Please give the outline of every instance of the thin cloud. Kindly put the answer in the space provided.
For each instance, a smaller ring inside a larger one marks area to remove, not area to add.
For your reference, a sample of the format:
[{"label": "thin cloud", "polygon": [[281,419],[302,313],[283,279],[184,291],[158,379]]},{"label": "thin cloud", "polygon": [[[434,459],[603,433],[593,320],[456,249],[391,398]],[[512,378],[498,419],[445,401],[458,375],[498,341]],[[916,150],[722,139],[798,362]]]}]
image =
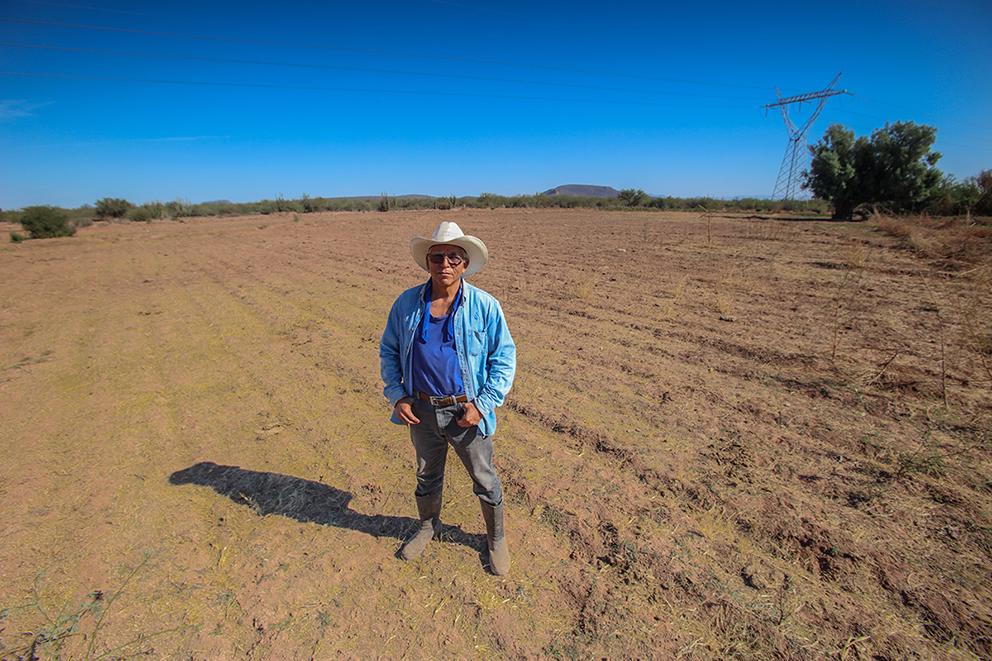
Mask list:
[{"label": "thin cloud", "polygon": [[0,99],[0,121],[7,121],[34,116],[36,110],[51,104],[51,102],[31,102],[21,99]]},{"label": "thin cloud", "polygon": [[202,136],[172,136],[153,138],[138,138],[126,140],[126,141],[141,142],[188,142],[209,140],[218,139],[225,139],[231,137],[224,135],[204,135]]},{"label": "thin cloud", "polygon": [[109,12],[121,14],[126,14],[140,16],[156,16],[156,14],[151,14],[143,12],[139,12],[87,5],[72,4],[55,2],[47,2],[39,0],[13,0],[22,4],[46,6],[53,7],[73,9],[79,9],[91,11]]},{"label": "thin cloud", "polygon": [[143,137],[97,140],[71,141],[73,142],[24,145],[29,148],[55,148],[78,147],[87,147],[105,145],[113,145],[143,143],[173,143],[194,142],[229,139],[230,135],[201,135],[197,136],[177,136]]}]

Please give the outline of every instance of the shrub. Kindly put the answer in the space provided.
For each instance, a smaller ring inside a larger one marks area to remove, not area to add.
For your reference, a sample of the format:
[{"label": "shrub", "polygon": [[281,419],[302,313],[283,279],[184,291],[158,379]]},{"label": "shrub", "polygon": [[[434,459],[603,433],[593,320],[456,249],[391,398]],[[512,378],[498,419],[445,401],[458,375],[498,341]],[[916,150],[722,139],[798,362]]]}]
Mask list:
[{"label": "shrub", "polygon": [[641,206],[648,198],[647,194],[642,189],[624,189],[620,191],[618,196],[620,200],[625,206],[632,207]]},{"label": "shrub", "polygon": [[309,194],[304,193],[299,203],[304,213],[311,213],[317,211],[317,204],[315,200],[308,195]]},{"label": "shrub", "polygon": [[190,202],[179,198],[165,205],[165,209],[169,216],[176,219],[181,218],[190,217],[194,215],[194,210]]},{"label": "shrub", "polygon": [[165,217],[166,213],[166,206],[159,202],[151,202],[131,209],[128,215],[132,220],[142,222],[149,222],[154,219],[160,219]]},{"label": "shrub", "polygon": [[31,206],[23,209],[20,220],[24,229],[29,232],[32,239],[72,236],[75,232],[75,227],[69,222],[68,215],[62,210],[56,207],[48,206]]},{"label": "shrub", "polygon": [[96,213],[98,217],[105,218],[122,218],[126,215],[133,205],[125,199],[117,198],[102,198],[96,202]]},{"label": "shrub", "polygon": [[10,232],[10,241],[14,243],[18,243],[22,242],[26,240],[25,236],[19,233],[15,232]]}]

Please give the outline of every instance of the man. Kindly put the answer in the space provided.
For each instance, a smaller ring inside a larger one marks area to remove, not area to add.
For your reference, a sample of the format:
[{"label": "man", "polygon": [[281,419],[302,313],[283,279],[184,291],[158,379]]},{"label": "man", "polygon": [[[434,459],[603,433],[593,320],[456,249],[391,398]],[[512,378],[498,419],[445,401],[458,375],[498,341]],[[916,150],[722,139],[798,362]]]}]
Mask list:
[{"label": "man", "polygon": [[421,525],[399,552],[403,559],[417,558],[439,530],[445,461],[450,444],[471,475],[486,525],[490,567],[494,574],[505,575],[509,568],[509,556],[504,531],[502,486],[493,466],[493,436],[496,426],[495,408],[502,404],[514,378],[516,350],[499,303],[493,296],[465,282],[464,278],[480,271],[488,261],[488,250],[480,239],[464,234],[455,222],[441,222],[431,238],[417,237],[411,240],[411,251],[416,263],[430,274],[430,280],[401,294],[392,306],[379,348],[384,393],[393,407],[392,422],[408,425],[417,460],[416,500]]}]

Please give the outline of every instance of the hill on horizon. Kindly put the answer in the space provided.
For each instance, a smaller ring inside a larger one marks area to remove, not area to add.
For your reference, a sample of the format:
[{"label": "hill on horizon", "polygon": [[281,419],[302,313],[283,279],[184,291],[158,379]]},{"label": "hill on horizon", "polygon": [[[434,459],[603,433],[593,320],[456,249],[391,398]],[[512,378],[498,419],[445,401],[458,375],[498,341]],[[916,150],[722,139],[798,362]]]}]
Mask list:
[{"label": "hill on horizon", "polygon": [[549,196],[560,195],[583,196],[590,197],[615,198],[619,196],[619,191],[609,186],[570,184],[554,187],[540,194]]}]

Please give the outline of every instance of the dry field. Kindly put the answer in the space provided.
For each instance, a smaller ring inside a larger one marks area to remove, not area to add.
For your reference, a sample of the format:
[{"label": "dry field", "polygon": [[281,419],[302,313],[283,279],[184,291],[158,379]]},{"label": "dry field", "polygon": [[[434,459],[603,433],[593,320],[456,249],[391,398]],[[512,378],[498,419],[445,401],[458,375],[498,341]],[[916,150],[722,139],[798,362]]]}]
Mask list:
[{"label": "dry field", "polygon": [[[72,238],[0,245],[0,279],[6,285],[0,323],[0,657],[246,659],[495,657],[956,659],[992,656],[992,295],[987,268],[927,260],[872,225],[596,211],[480,210],[457,212],[349,213],[93,225]],[[444,537],[412,564],[393,557],[413,523],[413,452],[405,429],[389,424],[378,378],[378,339],[393,297],[425,277],[408,256],[407,241],[449,218],[490,245],[491,265],[473,281],[502,300],[518,349],[518,377],[497,431],[497,461],[505,484],[512,571],[506,579],[487,575],[481,557],[483,522],[463,468],[449,461]]]}]

